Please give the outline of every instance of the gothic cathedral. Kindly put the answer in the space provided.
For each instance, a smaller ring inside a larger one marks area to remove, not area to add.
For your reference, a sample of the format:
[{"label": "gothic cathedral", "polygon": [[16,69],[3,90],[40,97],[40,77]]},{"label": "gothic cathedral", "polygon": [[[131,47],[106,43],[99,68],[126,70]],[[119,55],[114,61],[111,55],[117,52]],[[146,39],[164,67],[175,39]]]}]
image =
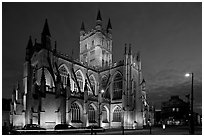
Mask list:
[{"label": "gothic cathedral", "polygon": [[13,126],[21,128],[26,124],[37,124],[46,129],[52,129],[56,124],[65,123],[78,127],[85,127],[91,125],[97,125],[106,128],[118,128],[122,127],[129,128],[141,128],[147,124],[148,114],[147,110],[148,104],[146,99],[145,82],[142,75],[141,65],[141,61],[139,53],[133,54],[131,49],[131,45],[125,45],[125,48],[123,60],[113,64],[112,57],[112,48],[114,48],[112,37],[112,27],[110,18],[105,28],[103,28],[100,11],[98,11],[95,27],[90,31],[86,31],[83,21],[80,30],[80,46],[79,61],[58,51],[56,42],[52,45],[52,38],[50,33],[47,18],[41,35],[41,42],[32,42],[32,38],[30,36],[26,49],[26,53],[24,65],[22,85],[21,90],[18,85],[14,90],[13,89],[10,121]]}]

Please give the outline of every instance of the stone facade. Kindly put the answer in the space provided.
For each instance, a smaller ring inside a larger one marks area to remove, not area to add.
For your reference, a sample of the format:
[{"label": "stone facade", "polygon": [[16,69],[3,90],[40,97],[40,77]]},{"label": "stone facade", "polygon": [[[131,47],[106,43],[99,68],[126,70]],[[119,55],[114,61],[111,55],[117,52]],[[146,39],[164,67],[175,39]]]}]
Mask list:
[{"label": "stone facade", "polygon": [[35,42],[34,45],[30,36],[30,38],[26,50],[26,56],[24,64],[23,85],[23,89],[15,89],[12,98],[11,123],[16,127],[21,127],[27,124],[33,123],[45,128],[53,128],[56,124],[65,123],[70,124],[76,127],[84,127],[95,124],[107,128],[117,128],[123,126],[126,128],[142,128],[146,122],[145,113],[146,109],[144,109],[147,105],[146,94],[144,86],[145,85],[142,74],[140,57],[139,53],[133,55],[130,44],[127,51],[127,44],[125,47],[124,59],[116,63],[112,63],[112,48],[115,48],[112,44],[112,28],[110,18],[106,29],[103,29],[102,24],[102,19],[99,10],[95,28],[90,31],[85,31],[84,23],[82,23],[80,34],[80,62],[67,55],[60,53],[57,49],[56,42],[53,49],[51,44],[52,39],[49,29],[47,20],[46,20],[43,31],[41,34],[41,43]]}]

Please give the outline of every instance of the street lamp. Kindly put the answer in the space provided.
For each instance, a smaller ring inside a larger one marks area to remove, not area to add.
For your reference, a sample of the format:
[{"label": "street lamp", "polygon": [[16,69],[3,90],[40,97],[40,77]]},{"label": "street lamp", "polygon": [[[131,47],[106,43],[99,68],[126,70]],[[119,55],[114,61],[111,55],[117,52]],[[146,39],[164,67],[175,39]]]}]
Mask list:
[{"label": "street lamp", "polygon": [[194,134],[194,123],[193,110],[193,82],[194,74],[192,73],[186,73],[185,75],[186,77],[190,77],[191,75],[192,79],[191,90],[191,102],[190,115],[191,113],[190,118],[190,124],[189,122],[190,126],[190,130],[189,133],[192,134]]}]

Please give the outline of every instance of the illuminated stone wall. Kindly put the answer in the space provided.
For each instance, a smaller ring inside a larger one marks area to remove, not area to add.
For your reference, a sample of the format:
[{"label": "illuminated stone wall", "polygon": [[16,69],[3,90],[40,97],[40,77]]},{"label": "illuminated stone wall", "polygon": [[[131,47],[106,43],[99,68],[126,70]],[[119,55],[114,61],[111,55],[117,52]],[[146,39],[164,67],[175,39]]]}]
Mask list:
[{"label": "illuminated stone wall", "polygon": [[[25,61],[24,68],[23,89],[21,90],[22,96],[20,104],[17,104],[22,107],[17,110],[23,112],[18,114],[12,113],[13,126],[23,126],[30,123],[37,124],[45,128],[53,128],[57,124],[63,123],[63,121],[68,124],[78,127],[84,127],[93,124],[102,126],[106,128],[118,128],[122,126],[126,128],[133,128],[134,122],[137,122],[137,128],[142,128],[144,122],[143,109],[143,105],[141,97],[142,93],[141,84],[143,78],[141,68],[141,61],[136,59],[137,57],[133,56],[130,46],[128,51],[125,51],[124,58],[122,61],[116,63],[112,63],[112,36],[102,33],[101,30],[93,30],[80,36],[80,62],[70,57],[52,49],[47,49],[43,47],[42,43],[35,43],[34,47],[36,47],[30,61]],[[113,94],[114,80],[117,74],[120,74],[122,78],[122,98],[114,99]],[[80,121],[72,121],[71,110],[71,104],[76,103],[80,109]],[[88,120],[88,112],[89,105],[93,106],[95,113],[95,123],[90,123]],[[117,106],[120,108],[121,116],[121,121],[113,121],[113,113]],[[76,77],[77,72],[81,75],[80,79],[82,88],[79,91],[77,84],[79,81]],[[102,59],[108,62],[108,67],[102,65]],[[104,87],[102,79],[104,76],[108,78]],[[87,54],[87,65],[84,61],[84,54]],[[94,87],[90,83],[90,78],[92,77],[94,81]],[[85,83],[87,83],[88,91],[84,91]],[[89,62],[91,58],[96,60],[94,63]],[[59,71],[63,67],[63,73]],[[105,93],[109,95],[109,97],[105,97]],[[92,50],[96,51],[91,55]],[[57,78],[60,74],[61,79]],[[43,83],[43,79],[45,79],[45,83]],[[105,114],[108,119],[105,119]],[[70,85],[66,83],[69,81]],[[14,104],[12,107],[15,108]]]}]

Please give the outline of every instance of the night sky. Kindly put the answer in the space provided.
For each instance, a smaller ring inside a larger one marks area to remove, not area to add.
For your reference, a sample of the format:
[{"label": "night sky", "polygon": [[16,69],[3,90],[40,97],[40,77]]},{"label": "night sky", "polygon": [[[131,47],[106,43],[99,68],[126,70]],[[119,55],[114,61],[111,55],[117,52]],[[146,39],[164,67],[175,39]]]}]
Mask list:
[{"label": "night sky", "polygon": [[53,42],[57,39],[57,49],[62,52],[71,55],[72,49],[74,52],[74,57],[79,58],[79,32],[82,20],[84,21],[86,31],[94,27],[98,10],[100,9],[104,26],[106,27],[110,16],[113,30],[113,61],[115,62],[123,59],[124,47],[124,43],[132,44],[133,54],[140,50],[142,62],[143,74],[146,81],[148,97],[152,105],[159,109],[162,101],[167,101],[171,95],[178,95],[186,101],[185,95],[191,92],[191,79],[184,76],[186,72],[194,72],[194,83],[195,111],[201,113],[202,106],[202,3],[133,3],[3,3],[2,6],[2,55],[2,98],[11,98],[11,94],[13,87],[19,79],[22,83],[23,71],[23,65],[25,58],[25,50],[30,34],[33,41],[36,37],[38,42],[40,42],[40,38],[44,23],[47,17]]}]

